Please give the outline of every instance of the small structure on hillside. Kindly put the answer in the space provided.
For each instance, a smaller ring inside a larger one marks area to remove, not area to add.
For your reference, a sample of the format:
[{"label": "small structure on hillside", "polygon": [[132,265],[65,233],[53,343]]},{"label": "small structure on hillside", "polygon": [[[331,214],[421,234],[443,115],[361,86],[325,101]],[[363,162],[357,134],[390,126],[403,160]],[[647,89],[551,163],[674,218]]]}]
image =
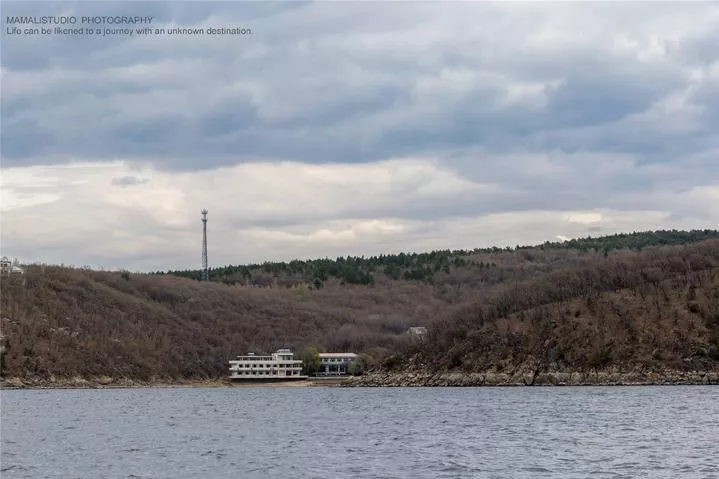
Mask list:
[{"label": "small structure on hillside", "polygon": [[0,260],[0,274],[4,275],[19,274],[23,274],[24,270],[18,265],[17,260],[11,262],[7,257],[3,256]]},{"label": "small structure on hillside", "polygon": [[320,368],[317,374],[319,376],[340,376],[348,374],[348,365],[357,358],[357,354],[353,353],[319,353],[320,361]]},{"label": "small structure on hillside", "polygon": [[408,335],[414,339],[422,341],[426,338],[428,332],[426,327],[410,327],[406,332],[407,336]]}]

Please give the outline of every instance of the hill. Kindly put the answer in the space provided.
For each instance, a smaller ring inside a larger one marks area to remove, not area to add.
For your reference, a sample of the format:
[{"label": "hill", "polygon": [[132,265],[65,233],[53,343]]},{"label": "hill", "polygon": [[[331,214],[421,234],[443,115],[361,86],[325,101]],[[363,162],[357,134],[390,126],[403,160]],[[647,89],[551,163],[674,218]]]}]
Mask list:
[{"label": "hill", "polygon": [[[714,231],[640,233],[508,249],[491,249],[268,264],[246,267],[252,281],[235,281],[233,269],[213,269],[215,281],[201,282],[185,277],[195,273],[134,274],[30,264],[23,277],[3,278],[1,288],[2,376],[45,381],[55,378],[107,378],[149,381],[224,377],[228,359],[247,351],[267,352],[283,346],[299,351],[311,343],[323,350],[363,352],[373,368],[386,372],[463,373],[514,371],[530,366],[537,376],[542,370],[602,370],[610,368],[636,368],[716,371],[719,361],[719,233]],[[414,342],[405,333],[408,326],[427,326],[430,336],[423,342]],[[348,280],[345,267],[372,275],[373,281],[360,285]],[[327,266],[327,276],[319,287],[314,284],[318,268]],[[423,277],[405,273],[424,269]]]},{"label": "hill", "polygon": [[532,382],[544,373],[596,372],[609,370],[627,373],[649,373],[703,371],[719,372],[719,240],[709,240],[692,246],[654,248],[644,252],[625,252],[593,265],[551,272],[541,277],[497,287],[479,300],[471,301],[430,324],[427,340],[410,346],[383,363],[387,371],[432,374],[454,372],[514,376],[518,373]]},{"label": "hill", "polygon": [[[493,247],[470,250],[439,250],[426,253],[402,253],[394,255],[383,255],[368,257],[340,257],[333,260],[329,258],[305,261],[277,262],[267,262],[262,264],[232,265],[210,269],[209,275],[212,280],[232,284],[240,284],[260,286],[291,286],[300,284],[319,289],[326,285],[328,281],[332,283],[373,285],[384,277],[396,280],[421,281],[431,283],[440,281],[453,270],[465,266],[475,266],[481,268],[495,268],[497,255],[513,249]],[[714,230],[670,231],[662,230],[627,234],[620,234],[594,238],[590,237],[560,242],[547,242],[539,246],[516,246],[514,250],[527,252],[526,258],[531,259],[532,251],[555,250],[570,250],[607,254],[611,251],[626,249],[640,251],[644,248],[654,246],[692,244],[709,238],[719,238],[719,231]],[[159,272],[155,274],[164,274],[200,280],[201,273],[200,269]]]}]

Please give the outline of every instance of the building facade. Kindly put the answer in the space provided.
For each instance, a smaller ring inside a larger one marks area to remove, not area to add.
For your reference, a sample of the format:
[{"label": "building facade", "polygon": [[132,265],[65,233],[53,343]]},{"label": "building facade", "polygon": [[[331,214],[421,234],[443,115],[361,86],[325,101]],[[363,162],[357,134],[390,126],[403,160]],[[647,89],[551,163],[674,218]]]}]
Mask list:
[{"label": "building facade", "polygon": [[339,376],[348,374],[348,365],[358,357],[355,353],[319,353],[320,361],[320,367],[318,373],[321,376]]},{"label": "building facade", "polygon": [[288,349],[280,349],[269,356],[258,356],[253,353],[243,356],[238,356],[236,359],[229,361],[230,379],[243,380],[275,380],[300,379],[306,377],[301,375],[302,365],[302,360],[295,360],[292,352]]}]

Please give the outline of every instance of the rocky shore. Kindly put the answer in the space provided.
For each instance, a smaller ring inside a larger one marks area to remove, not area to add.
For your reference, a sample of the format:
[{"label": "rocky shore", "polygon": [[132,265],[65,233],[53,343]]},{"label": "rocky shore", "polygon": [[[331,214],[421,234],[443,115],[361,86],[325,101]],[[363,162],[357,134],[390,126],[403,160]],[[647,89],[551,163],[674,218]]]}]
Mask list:
[{"label": "rocky shore", "polygon": [[346,377],[326,378],[314,378],[296,381],[265,381],[257,383],[231,381],[226,378],[220,378],[200,380],[194,379],[153,379],[144,381],[124,378],[113,378],[105,376],[86,378],[81,377],[67,378],[25,378],[13,377],[0,379],[0,389],[99,389],[122,388],[171,388],[194,387],[199,388],[220,387],[331,387],[343,385],[347,381]]},{"label": "rocky shore", "polygon": [[502,373],[467,373],[445,372],[436,373],[408,372],[371,372],[362,376],[349,378],[342,386],[349,387],[424,387],[519,386],[611,386],[634,385],[719,385],[719,371],[695,371],[627,372],[609,370],[607,371],[578,372],[552,372],[544,373],[524,372],[512,374]]},{"label": "rocky shore", "polygon": [[121,388],[162,387],[225,387],[230,385],[229,381],[222,379],[200,380],[177,380],[157,379],[144,381],[124,378],[113,378],[105,376],[87,378],[80,377],[66,378],[21,378],[17,377],[3,378],[0,382],[0,389],[88,389]]},{"label": "rocky shore", "polygon": [[232,382],[225,378],[201,380],[181,380],[159,379],[144,381],[123,378],[117,379],[104,376],[89,379],[80,377],[70,378],[52,378],[48,379],[34,378],[7,378],[0,380],[0,389],[101,389],[124,388],[176,388],[191,387],[198,388],[221,387],[299,387],[320,386],[324,385],[311,380],[303,381],[281,382],[246,383]]},{"label": "rocky shore", "polygon": [[559,372],[537,373],[524,371],[512,374],[492,372],[482,373],[441,372],[437,373],[416,372],[370,372],[360,376],[330,380],[315,380],[253,384],[232,382],[225,378],[202,380],[158,380],[140,381],[123,378],[117,379],[104,376],[95,378],[52,378],[48,379],[32,378],[7,378],[0,380],[0,389],[79,389],[185,387],[317,387],[455,387],[502,386],[606,386],[641,385],[719,385],[719,371],[680,371],[670,370],[655,372],[606,370],[586,372]]}]

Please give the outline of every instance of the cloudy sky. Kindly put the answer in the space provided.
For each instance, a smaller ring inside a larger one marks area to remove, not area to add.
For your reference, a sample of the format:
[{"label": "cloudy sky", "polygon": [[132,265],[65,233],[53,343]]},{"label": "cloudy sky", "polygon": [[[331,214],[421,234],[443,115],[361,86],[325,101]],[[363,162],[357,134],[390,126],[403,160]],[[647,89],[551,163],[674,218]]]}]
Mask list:
[{"label": "cloudy sky", "polygon": [[[661,228],[719,228],[719,6],[715,3],[663,3],[296,2],[138,2],[2,3],[2,254],[32,262],[59,263],[140,271],[199,267],[201,256],[201,208],[208,208],[209,260],[215,265],[317,257],[529,244],[572,237]],[[38,36],[7,34],[8,15],[153,16],[152,28],[193,27],[245,27],[250,35]]]}]

